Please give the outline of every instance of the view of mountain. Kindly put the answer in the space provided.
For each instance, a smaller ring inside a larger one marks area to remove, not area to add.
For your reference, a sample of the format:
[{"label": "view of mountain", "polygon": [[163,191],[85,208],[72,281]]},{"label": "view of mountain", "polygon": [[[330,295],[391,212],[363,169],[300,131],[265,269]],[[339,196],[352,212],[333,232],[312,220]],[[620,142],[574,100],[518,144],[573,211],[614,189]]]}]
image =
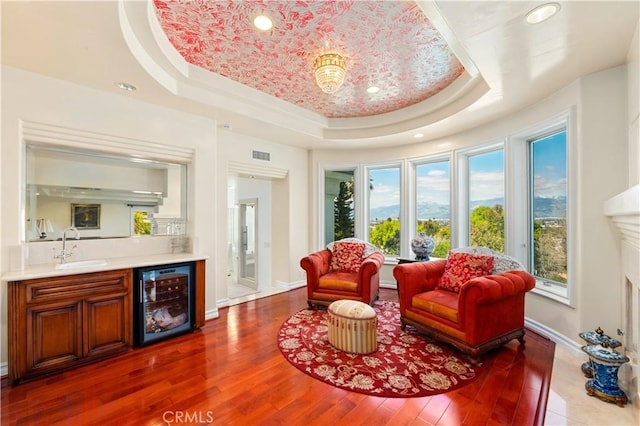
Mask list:
[{"label": "view of mountain", "polygon": [[[566,214],[566,197],[558,197],[554,198],[534,198],[534,210],[536,218],[545,218],[564,217]],[[448,206],[442,204],[426,202],[428,203],[420,203],[417,210],[419,219],[447,219],[450,215]],[[392,205],[372,209],[371,213],[373,218],[381,221],[390,218],[397,218],[399,215],[399,205]],[[470,207],[473,209],[479,206],[493,206],[499,204],[504,204],[503,198],[490,199],[472,202]]]}]

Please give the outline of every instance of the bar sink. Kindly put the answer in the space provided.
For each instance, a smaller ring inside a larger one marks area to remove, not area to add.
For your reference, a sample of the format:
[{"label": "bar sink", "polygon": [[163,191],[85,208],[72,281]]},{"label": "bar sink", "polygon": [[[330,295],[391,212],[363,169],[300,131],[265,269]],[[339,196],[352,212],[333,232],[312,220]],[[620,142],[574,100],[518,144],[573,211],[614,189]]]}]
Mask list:
[{"label": "bar sink", "polygon": [[106,260],[98,259],[100,260],[91,260],[71,262],[64,263],[58,264],[55,267],[56,270],[63,270],[80,268],[95,267],[108,265],[107,264]]}]

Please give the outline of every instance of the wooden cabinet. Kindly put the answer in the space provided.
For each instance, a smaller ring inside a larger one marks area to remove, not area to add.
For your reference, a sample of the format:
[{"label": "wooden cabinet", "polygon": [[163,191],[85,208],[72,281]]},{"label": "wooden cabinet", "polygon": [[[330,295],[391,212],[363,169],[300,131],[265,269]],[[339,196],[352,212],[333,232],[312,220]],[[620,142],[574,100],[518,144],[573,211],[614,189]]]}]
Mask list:
[{"label": "wooden cabinet", "polygon": [[14,382],[37,377],[128,350],[132,345],[132,271],[128,269],[8,282],[9,378]]}]

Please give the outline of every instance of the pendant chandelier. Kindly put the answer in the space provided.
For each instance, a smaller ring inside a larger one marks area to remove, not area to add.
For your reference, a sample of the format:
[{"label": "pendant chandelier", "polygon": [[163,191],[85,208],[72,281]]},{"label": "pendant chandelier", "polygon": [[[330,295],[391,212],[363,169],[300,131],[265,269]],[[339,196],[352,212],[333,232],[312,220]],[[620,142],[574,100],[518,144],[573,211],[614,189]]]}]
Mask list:
[{"label": "pendant chandelier", "polygon": [[340,55],[336,53],[327,53],[316,58],[313,65],[316,81],[318,85],[324,93],[333,94],[340,88],[344,81],[346,72],[346,60]]}]

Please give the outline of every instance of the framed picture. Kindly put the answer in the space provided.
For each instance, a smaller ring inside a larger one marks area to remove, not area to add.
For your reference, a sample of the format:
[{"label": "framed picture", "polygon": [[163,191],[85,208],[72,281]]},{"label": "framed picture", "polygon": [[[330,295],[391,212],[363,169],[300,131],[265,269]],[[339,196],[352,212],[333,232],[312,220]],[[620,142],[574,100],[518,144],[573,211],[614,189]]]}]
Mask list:
[{"label": "framed picture", "polygon": [[100,229],[100,204],[71,204],[71,226],[81,229]]}]

